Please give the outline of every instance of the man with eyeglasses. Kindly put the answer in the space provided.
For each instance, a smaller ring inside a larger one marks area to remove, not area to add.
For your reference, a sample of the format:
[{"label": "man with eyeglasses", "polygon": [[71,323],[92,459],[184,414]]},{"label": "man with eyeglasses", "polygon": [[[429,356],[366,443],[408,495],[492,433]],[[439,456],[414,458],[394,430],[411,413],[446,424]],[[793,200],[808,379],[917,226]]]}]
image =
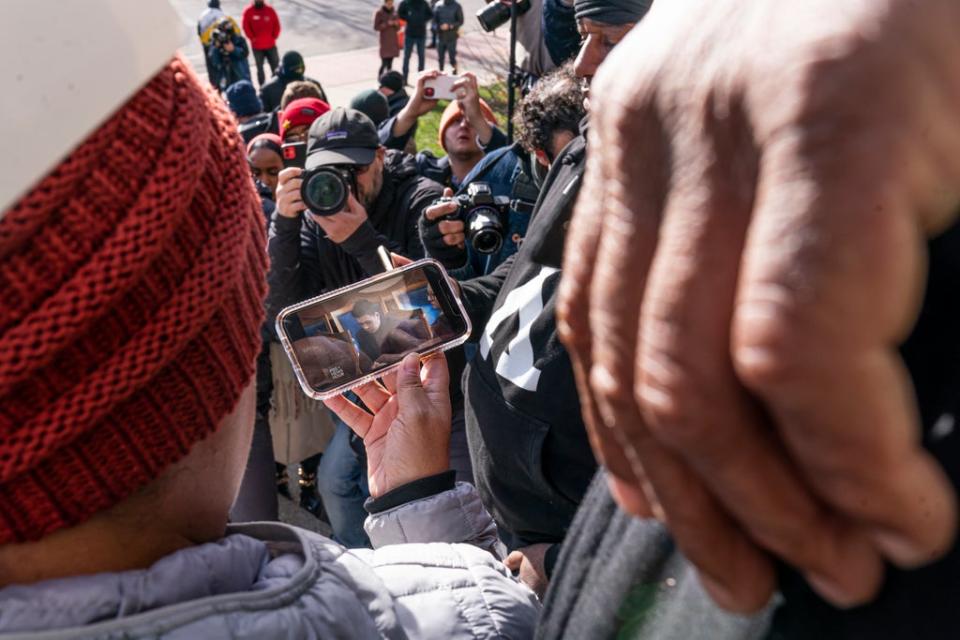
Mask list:
[{"label": "man with eyeglasses", "polygon": [[[307,137],[307,169],[329,166],[345,168],[355,176],[356,189],[342,212],[319,217],[308,210],[301,197],[302,169],[289,167],[280,173],[277,191],[277,212],[271,225],[269,244],[270,259],[268,313],[273,317],[285,306],[358,281],[383,270],[376,253],[381,244],[394,253],[416,259],[424,255],[417,228],[422,211],[442,194],[442,186],[418,175],[414,157],[380,146],[375,125],[366,115],[352,109],[337,108],[321,116],[311,124]],[[362,485],[363,468],[356,452],[350,447],[350,429],[339,423],[334,437],[324,454],[318,474],[318,484],[336,539],[351,547],[370,545],[362,526],[366,513],[362,504],[369,494]]]}]

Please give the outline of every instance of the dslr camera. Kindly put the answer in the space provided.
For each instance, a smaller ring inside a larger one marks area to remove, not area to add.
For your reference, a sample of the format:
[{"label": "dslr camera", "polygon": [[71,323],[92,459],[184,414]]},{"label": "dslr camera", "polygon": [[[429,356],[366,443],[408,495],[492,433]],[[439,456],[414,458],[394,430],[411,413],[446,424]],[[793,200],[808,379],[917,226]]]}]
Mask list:
[{"label": "dslr camera", "polygon": [[356,198],[358,193],[356,171],[351,165],[326,165],[303,171],[302,175],[301,192],[301,198],[311,213],[321,216],[333,215],[343,210],[351,192]]},{"label": "dslr camera", "polygon": [[[511,11],[510,4],[505,4],[499,0],[492,0],[484,7],[477,12],[476,16],[480,24],[484,31],[490,32],[507,23],[510,19]],[[531,7],[531,0],[512,0],[516,5],[516,12],[519,17],[527,12]]]},{"label": "dslr camera", "polygon": [[456,202],[459,208],[457,212],[446,217],[446,219],[462,219],[465,225],[466,241],[478,252],[484,254],[494,254],[502,247],[504,235],[504,222],[510,207],[510,198],[503,196],[493,196],[489,184],[484,182],[475,182],[468,185],[467,193],[447,198],[443,198],[438,202]]},{"label": "dslr camera", "polygon": [[214,29],[211,35],[211,44],[218,49],[222,49],[226,44],[232,40],[234,33],[233,27],[229,22],[224,21]]}]

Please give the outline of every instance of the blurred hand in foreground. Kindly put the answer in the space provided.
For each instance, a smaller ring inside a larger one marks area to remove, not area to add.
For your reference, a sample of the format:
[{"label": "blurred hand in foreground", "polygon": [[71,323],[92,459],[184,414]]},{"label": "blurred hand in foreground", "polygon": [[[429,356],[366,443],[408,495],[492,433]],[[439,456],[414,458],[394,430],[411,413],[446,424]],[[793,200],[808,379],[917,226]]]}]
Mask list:
[{"label": "blurred hand in foreground", "polygon": [[924,240],[950,224],[960,191],[960,42],[955,36],[960,4],[952,0],[816,0],[790,4],[745,0],[657,2],[638,27],[612,52],[595,79],[587,174],[569,234],[559,310],[561,335],[571,352],[593,445],[608,470],[612,493],[627,511],[664,519],[713,598],[728,610],[749,611],[765,605],[776,584],[771,553],[800,570],[814,589],[837,606],[868,602],[882,584],[884,560],[905,568],[928,563],[950,549],[958,520],[954,493],[939,465],[923,450],[912,388],[897,349],[915,322],[925,282]]}]

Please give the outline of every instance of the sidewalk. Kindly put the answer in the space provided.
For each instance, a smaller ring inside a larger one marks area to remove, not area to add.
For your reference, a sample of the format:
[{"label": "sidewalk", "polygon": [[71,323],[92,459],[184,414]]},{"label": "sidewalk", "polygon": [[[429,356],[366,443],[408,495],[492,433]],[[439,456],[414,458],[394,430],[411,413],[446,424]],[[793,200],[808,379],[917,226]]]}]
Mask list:
[{"label": "sidewalk", "polygon": [[[306,59],[306,75],[320,81],[333,106],[347,106],[352,97],[364,89],[377,88],[377,73],[380,63],[377,47],[313,56]],[[499,34],[489,34],[479,31],[468,33],[461,37],[458,44],[458,64],[460,72],[469,71],[476,74],[481,85],[493,83],[506,77],[509,47],[506,30]],[[428,49],[426,56],[426,69],[438,68],[437,49]],[[411,57],[410,83],[413,84],[416,74],[416,54]],[[400,56],[394,60],[393,69],[402,71],[402,51]]]}]

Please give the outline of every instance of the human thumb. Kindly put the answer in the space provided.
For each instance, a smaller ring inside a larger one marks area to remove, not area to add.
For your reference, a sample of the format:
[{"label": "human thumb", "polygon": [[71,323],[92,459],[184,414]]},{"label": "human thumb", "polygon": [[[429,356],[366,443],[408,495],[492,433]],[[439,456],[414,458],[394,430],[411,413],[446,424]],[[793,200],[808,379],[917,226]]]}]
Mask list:
[{"label": "human thumb", "polygon": [[397,392],[402,407],[406,404],[404,396],[411,396],[411,394],[423,394],[423,389],[420,377],[420,363],[418,354],[414,353],[410,353],[405,356],[401,363],[397,376]]}]

